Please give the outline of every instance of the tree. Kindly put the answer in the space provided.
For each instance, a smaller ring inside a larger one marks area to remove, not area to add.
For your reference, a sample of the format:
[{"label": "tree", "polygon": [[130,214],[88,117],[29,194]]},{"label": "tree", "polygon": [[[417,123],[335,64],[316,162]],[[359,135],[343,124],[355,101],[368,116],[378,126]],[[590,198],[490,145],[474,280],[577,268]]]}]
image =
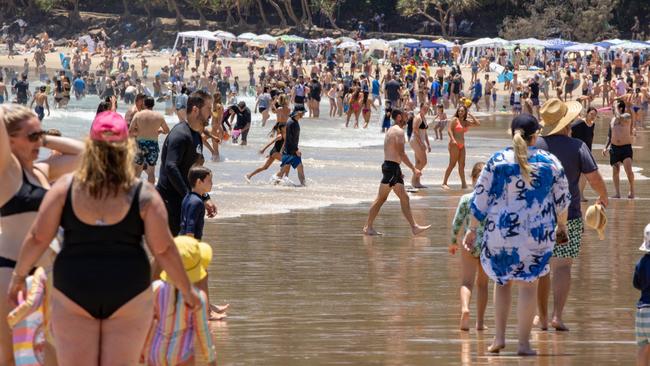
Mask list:
[{"label": "tree", "polygon": [[127,17],[130,16],[130,12],[128,6],[128,0],[122,0],[123,8],[123,17]]},{"label": "tree", "polygon": [[266,28],[270,26],[270,25],[266,17],[261,0],[256,0],[256,4],[259,10],[261,19],[264,27]]},{"label": "tree", "polygon": [[298,18],[293,10],[291,2],[291,0],[282,0],[282,2],[287,10],[287,14],[292,21],[293,21],[295,25],[300,27],[303,25],[302,24]]},{"label": "tree", "polygon": [[306,23],[308,27],[314,26],[313,25],[312,17],[309,4],[309,0],[301,0],[302,15],[301,19],[301,23],[307,22]]},{"label": "tree", "polygon": [[268,1],[276,11],[278,14],[280,18],[280,24],[282,28],[287,27],[287,21],[280,6],[273,0],[268,0]]},{"label": "tree", "polygon": [[312,0],[312,4],[315,9],[325,16],[333,28],[340,30],[336,23],[335,14],[337,9],[344,0]]},{"label": "tree", "polygon": [[397,8],[400,13],[406,17],[417,16],[422,16],[435,24],[439,25],[443,36],[449,35],[449,19],[463,12],[476,8],[479,4],[477,0],[398,0],[397,4]]},{"label": "tree", "polygon": [[511,39],[530,37],[542,38],[559,37],[582,42],[592,42],[598,39],[618,37],[618,30],[610,24],[613,14],[613,10],[618,6],[618,0],[575,0],[571,1],[557,0],[535,0],[527,6],[528,17],[507,17],[504,21],[500,33],[504,38]]},{"label": "tree", "polygon": [[76,23],[81,21],[80,13],[79,8],[79,0],[71,0],[71,1],[73,5],[73,9],[68,12],[68,15],[69,19],[72,23]]},{"label": "tree", "polygon": [[181,29],[183,26],[183,17],[181,13],[176,0],[167,0],[167,5],[169,10],[175,12],[176,18],[176,24],[178,29]]}]

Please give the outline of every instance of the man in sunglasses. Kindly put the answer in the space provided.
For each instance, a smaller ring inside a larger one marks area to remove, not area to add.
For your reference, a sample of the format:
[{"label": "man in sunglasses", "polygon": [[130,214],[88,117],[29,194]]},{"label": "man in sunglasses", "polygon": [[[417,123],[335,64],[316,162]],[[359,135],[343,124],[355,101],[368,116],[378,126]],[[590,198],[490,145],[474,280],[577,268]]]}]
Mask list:
[{"label": "man in sunglasses", "polygon": [[35,102],[37,107],[34,107],[34,111],[37,115],[40,121],[44,120],[44,116],[45,107],[47,108],[48,118],[50,114],[50,109],[46,92],[46,86],[41,86],[34,96],[30,104],[31,109]]}]

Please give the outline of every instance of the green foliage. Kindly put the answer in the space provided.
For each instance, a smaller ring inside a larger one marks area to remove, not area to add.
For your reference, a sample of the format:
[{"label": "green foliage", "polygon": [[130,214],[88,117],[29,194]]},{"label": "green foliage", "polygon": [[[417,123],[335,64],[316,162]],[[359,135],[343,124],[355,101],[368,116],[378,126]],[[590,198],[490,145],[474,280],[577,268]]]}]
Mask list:
[{"label": "green foliage", "polygon": [[56,1],[54,0],[35,0],[35,4],[37,8],[47,13],[51,11],[54,7],[56,5]]}]

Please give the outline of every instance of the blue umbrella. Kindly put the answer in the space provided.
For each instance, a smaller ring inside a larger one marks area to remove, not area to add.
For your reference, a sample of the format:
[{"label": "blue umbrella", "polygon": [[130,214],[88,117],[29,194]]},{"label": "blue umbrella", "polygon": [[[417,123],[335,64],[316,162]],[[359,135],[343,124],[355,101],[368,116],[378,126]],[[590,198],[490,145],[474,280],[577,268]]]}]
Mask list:
[{"label": "blue umbrella", "polygon": [[443,44],[437,43],[427,40],[424,40],[419,42],[406,44],[405,47],[409,48],[418,49],[444,49],[447,47]]},{"label": "blue umbrella", "polygon": [[546,41],[547,45],[545,48],[548,50],[556,51],[560,51],[567,47],[571,46],[576,44],[576,42],[568,41],[569,40],[564,40],[560,38],[554,38],[556,39],[551,39]]}]

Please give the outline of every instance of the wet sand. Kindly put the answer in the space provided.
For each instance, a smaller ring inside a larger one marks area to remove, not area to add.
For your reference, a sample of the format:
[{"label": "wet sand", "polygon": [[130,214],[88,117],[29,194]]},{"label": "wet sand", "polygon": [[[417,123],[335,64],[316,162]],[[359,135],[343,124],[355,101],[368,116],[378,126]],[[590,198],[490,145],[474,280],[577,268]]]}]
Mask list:
[{"label": "wet sand", "polygon": [[[599,241],[594,230],[586,229],[581,253],[573,268],[572,290],[565,312],[565,321],[572,331],[562,332],[532,330],[532,344],[540,356],[529,358],[517,357],[515,298],[507,331],[508,346],[500,356],[488,355],[485,350],[494,335],[493,296],[491,290],[486,317],[487,331],[459,332],[459,257],[447,253],[451,220],[461,191],[444,192],[436,186],[416,193],[424,198],[411,201],[417,222],[434,223],[434,228],[425,235],[413,238],[396,202],[385,203],[375,227],[387,234],[383,237],[365,238],[360,231],[366,219],[369,203],[296,211],[286,214],[250,216],[207,222],[204,239],[215,247],[215,259],[210,269],[211,298],[214,302],[231,304],[228,321],[212,325],[221,365],[321,365],[325,364],[382,365],[502,364],[579,365],[633,364],[637,348],[634,339],[634,312],[639,293],[632,286],[633,267],[641,254],[637,249],[642,240],[642,231],[650,216],[650,188],[646,180],[637,183],[637,200],[612,200],[607,211],[609,221],[605,240]],[[606,131],[606,118],[599,120],[594,148],[599,164],[608,164],[600,154]],[[488,122],[475,135],[503,136],[506,120]],[[635,148],[635,166],[649,168],[650,159]],[[635,146],[646,146],[650,132],[639,132]],[[611,193],[611,176],[603,169]],[[627,193],[626,180],[622,176],[622,192]],[[593,204],[594,194],[588,188],[587,196]],[[475,299],[470,310],[475,315]],[[291,192],[281,191],[290,199]]]}]

